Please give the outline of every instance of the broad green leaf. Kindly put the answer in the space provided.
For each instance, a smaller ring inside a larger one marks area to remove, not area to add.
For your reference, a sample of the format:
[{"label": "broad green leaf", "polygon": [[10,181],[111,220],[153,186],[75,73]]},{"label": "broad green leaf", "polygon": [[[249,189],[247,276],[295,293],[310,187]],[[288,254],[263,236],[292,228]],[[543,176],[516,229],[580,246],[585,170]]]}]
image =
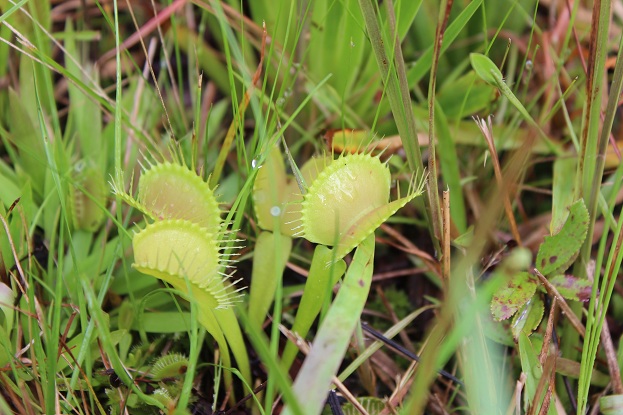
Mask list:
[{"label": "broad green leaf", "polygon": [[437,133],[439,144],[439,149],[438,156],[440,160],[441,169],[443,178],[448,187],[450,199],[450,211],[452,222],[459,232],[464,232],[467,227],[467,220],[466,211],[461,182],[460,164],[455,142],[448,126],[448,121],[444,112],[438,103],[436,113],[437,123]]},{"label": "broad green leaf", "polygon": [[33,121],[34,117],[24,105],[22,97],[13,90],[9,90],[9,98],[11,102],[10,109],[10,140],[17,148],[20,159],[19,165],[15,166],[17,172],[27,175],[31,179],[33,188],[38,195],[42,195],[46,171],[46,157],[43,142],[39,128],[37,123]]},{"label": "broad green leaf", "polygon": [[272,303],[275,295],[276,290],[292,248],[292,239],[285,235],[277,235],[271,232],[265,231],[260,233],[256,241],[254,251],[252,277],[249,293],[249,302],[248,311],[250,324],[254,324],[260,330]]},{"label": "broad green leaf", "polygon": [[558,271],[562,271],[571,265],[577,256],[587,234],[589,219],[588,212],[583,200],[581,199],[570,206],[568,219],[558,234],[551,236],[547,236],[541,245],[538,252],[536,262],[536,266],[543,275],[548,275]]},{"label": "broad green leaf", "polygon": [[493,317],[499,321],[510,318],[514,314],[532,298],[537,288],[538,284],[535,278],[527,272],[521,272],[514,275],[507,283],[504,287],[494,294],[491,303],[491,310]]},{"label": "broad green leaf", "polygon": [[515,340],[510,329],[510,320],[496,321],[494,320],[492,315],[483,315],[482,322],[484,335],[488,338],[497,343],[511,347],[515,347]]},{"label": "broad green leaf", "polygon": [[270,150],[256,176],[253,186],[253,199],[256,218],[259,226],[263,229],[273,231],[275,217],[280,216],[285,209],[284,202],[287,196],[286,191],[288,181],[286,175],[285,166],[279,146],[273,146]]},{"label": "broad green leaf", "polygon": [[445,83],[437,95],[437,100],[447,118],[453,120],[462,119],[466,116],[472,115],[481,111],[490,106],[495,89],[481,81],[477,80],[477,73],[471,72],[457,79]]},{"label": "broad green leaf", "polygon": [[[335,262],[336,253],[327,247],[319,244],[315,249],[308,277],[295,319],[294,323],[291,330],[304,338],[308,332],[319,313],[329,294],[332,293],[331,289],[338,279],[343,275],[346,268],[345,262],[341,259]],[[297,347],[289,341],[283,353],[282,361],[285,367],[289,367],[296,355],[298,351]]]},{"label": "broad green leaf", "polygon": [[0,283],[0,327],[6,328],[6,333],[11,333],[14,324],[15,310],[13,306],[15,299],[15,294],[11,288],[8,284]]},{"label": "broad green leaf", "polygon": [[519,334],[518,343],[519,353],[521,364],[522,372],[526,374],[525,393],[526,399],[525,406],[531,403],[536,392],[538,383],[544,370],[539,362],[538,356],[540,351],[540,344],[533,344],[534,338],[530,339],[527,333],[523,332]]},{"label": "broad green leaf", "polygon": [[71,174],[73,182],[69,188],[69,197],[70,217],[73,224],[76,229],[83,229],[92,232],[96,231],[100,226],[106,215],[105,209],[106,205],[106,193],[107,189],[106,184],[102,170],[96,166],[86,161],[77,162]]},{"label": "broad green leaf", "polygon": [[0,365],[3,367],[10,363],[14,356],[16,351],[11,343],[10,338],[9,331],[4,328],[5,327],[0,326]]},{"label": "broad green leaf", "polygon": [[[566,376],[572,379],[578,379],[580,376],[580,363],[566,358],[560,357],[556,357],[556,372],[561,375]],[[590,383],[595,386],[606,387],[610,382],[610,376],[595,369],[594,368],[590,377]]]},{"label": "broad green leaf", "polygon": [[577,162],[576,158],[557,158],[554,162],[553,184],[552,187],[553,194],[552,201],[552,219],[550,225],[550,234],[557,234],[562,228],[569,215],[569,207],[572,205],[574,196],[574,185],[575,181],[570,179],[576,174],[577,168]]},{"label": "broad green leaf", "polygon": [[0,174],[0,188],[3,190],[0,193],[0,202],[7,208],[22,194],[18,185],[14,180],[15,179],[1,173]]},{"label": "broad green leaf", "polygon": [[580,279],[568,274],[561,274],[553,277],[549,278],[549,282],[554,285],[560,294],[566,299],[570,300],[586,302],[590,299],[593,282],[586,279]]},{"label": "broad green leaf", "polygon": [[599,400],[600,412],[605,415],[614,415],[623,413],[623,395],[620,394],[616,395],[602,396]]},{"label": "broad green leaf", "polygon": [[[356,324],[360,318],[370,289],[373,271],[374,249],[374,235],[370,234],[358,247],[338,293],[319,329],[308,355],[293,385],[293,391],[298,396],[301,406],[305,408],[308,415],[315,415],[320,414],[327,393],[343,359]],[[282,413],[284,415],[293,415],[292,407],[288,404]]]},{"label": "broad green leaf", "polygon": [[139,296],[143,293],[147,293],[160,287],[160,285],[157,280],[150,276],[141,273],[133,269],[128,271],[128,278],[120,277],[115,278],[111,284],[110,288],[111,292],[120,295],[126,295],[132,292],[134,296]]},{"label": "broad green leaf", "polygon": [[497,66],[486,56],[482,54],[476,53],[470,53],[470,60],[472,67],[478,75],[482,79],[489,84],[493,86],[498,86],[498,80],[502,80],[503,76],[501,72]]},{"label": "broad green leaf", "polygon": [[513,105],[527,122],[537,129],[550,151],[556,154],[562,154],[563,150],[561,149],[560,145],[551,141],[548,136],[541,128],[539,124],[535,121],[519,99],[514,94],[505,82],[502,73],[497,67],[487,56],[473,52],[470,56],[470,60],[473,68],[476,72],[483,80],[491,85],[496,86],[501,94]]},{"label": "broad green leaf", "polygon": [[[107,147],[107,142],[102,140],[102,112],[97,102],[89,96],[89,93],[73,82],[68,82],[69,105],[69,122],[68,131],[76,134],[81,154],[85,159],[94,161],[97,168],[102,172],[106,165]],[[71,20],[67,20],[65,32],[65,47],[66,51],[65,66],[68,72],[85,83],[94,91],[98,91],[98,86],[92,84],[97,77],[98,71],[89,65],[80,65],[84,60],[79,51],[80,44],[77,42],[80,32],[75,32]]]},{"label": "broad green leaf", "polygon": [[533,296],[532,299],[525,304],[514,317],[511,324],[511,330],[516,340],[522,334],[530,335],[538,326],[543,318],[544,310],[544,305],[542,300],[537,296]]},{"label": "broad green leaf", "polygon": [[[448,26],[444,34],[443,42],[441,50],[442,55],[448,49],[457,38],[460,33],[465,27],[476,11],[481,7],[483,0],[475,0],[470,2],[463,8],[459,14]],[[419,82],[430,69],[432,65],[433,53],[433,45],[431,45],[421,56],[413,67],[408,71],[407,75],[408,85],[412,87]]]}]

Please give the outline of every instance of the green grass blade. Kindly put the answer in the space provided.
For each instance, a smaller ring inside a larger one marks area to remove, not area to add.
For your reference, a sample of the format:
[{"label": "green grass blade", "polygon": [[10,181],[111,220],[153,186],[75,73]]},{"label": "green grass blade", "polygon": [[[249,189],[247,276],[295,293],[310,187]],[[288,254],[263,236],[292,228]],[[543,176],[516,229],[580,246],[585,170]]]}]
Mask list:
[{"label": "green grass blade", "polygon": [[[420,182],[425,176],[425,169],[417,138],[417,130],[414,115],[411,110],[412,106],[405,67],[400,47],[395,37],[396,33],[392,30],[388,39],[383,36],[375,8],[371,0],[359,0],[360,5],[377,64],[386,88],[387,97],[389,101],[395,123],[402,141],[410,168],[416,174],[416,182]],[[439,241],[436,237],[442,233],[437,230],[437,223],[430,220],[431,213],[429,211],[434,205],[428,191],[425,200],[426,208],[426,221],[434,244],[438,248]],[[386,48],[386,43],[392,46],[392,56],[388,55]]]},{"label": "green grass blade", "polygon": [[270,349],[269,343],[263,332],[256,330],[255,327],[249,324],[249,318],[244,310],[239,310],[239,317],[248,336],[263,364],[265,364],[275,383],[283,395],[286,404],[290,406],[295,415],[306,415],[301,406],[291,386],[291,382],[286,369],[279,363]]},{"label": "green grass blade", "polygon": [[[444,36],[444,42],[441,49],[441,53],[444,53],[448,48],[457,38],[461,32],[481,5],[484,0],[474,0],[469,3],[453,21],[449,24]],[[408,71],[407,76],[408,85],[413,86],[419,82],[431,68],[433,60],[433,45],[431,45],[422,55],[413,67]]]},{"label": "green grass blade", "polygon": [[461,182],[460,164],[457,154],[455,142],[450,130],[448,121],[440,106],[437,105],[436,117],[438,144],[437,146],[440,150],[438,154],[440,161],[440,165],[443,178],[450,191],[450,212],[453,224],[457,227],[459,233],[464,233],[467,228],[467,217]]},{"label": "green grass blade", "polygon": [[[612,127],[611,113],[621,91],[623,56],[623,37],[620,41],[614,78],[608,105],[608,121],[603,124],[601,137],[598,132],[602,125],[601,110],[603,77],[608,50],[607,45],[610,23],[611,1],[606,0],[594,4],[593,20],[596,24],[591,33],[591,51],[588,70],[586,107],[584,113],[578,158],[578,172],[576,178],[576,195],[585,197],[590,218],[588,230],[589,236],[593,234],[597,213],[597,201],[600,194],[604,163],[603,161],[597,161],[597,157],[603,157]],[[606,268],[599,292],[599,306],[596,302],[599,277],[594,279],[593,292],[589,303],[585,342],[582,350],[581,371],[578,383],[578,401],[577,414],[583,414],[587,406],[591,374],[597,351],[602,327],[614,285],[614,275],[618,274],[623,253],[620,248],[622,235],[621,228],[623,221],[619,220],[615,234],[613,244],[608,256]],[[590,236],[584,243],[575,271],[581,277],[586,275],[586,266],[593,250]]]}]

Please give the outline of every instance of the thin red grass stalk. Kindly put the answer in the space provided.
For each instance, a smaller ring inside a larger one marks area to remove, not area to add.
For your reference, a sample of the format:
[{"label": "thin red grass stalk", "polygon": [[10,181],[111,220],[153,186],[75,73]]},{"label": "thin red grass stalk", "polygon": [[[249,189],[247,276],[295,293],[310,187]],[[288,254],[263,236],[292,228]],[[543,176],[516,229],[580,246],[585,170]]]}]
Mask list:
[{"label": "thin red grass stalk", "polygon": [[[154,82],[154,86],[156,90],[162,106],[167,122],[169,131],[172,137],[175,137],[173,129],[167,109],[159,86],[150,60],[148,51],[145,45],[144,39],[139,28],[136,18],[129,0],[126,1],[133,23],[138,30],[135,34],[139,35],[138,39],[146,59],[146,64],[149,69],[150,74]],[[174,82],[172,84],[174,97],[179,101],[179,95]],[[170,69],[168,57],[166,60],[168,69]],[[160,23],[159,21],[155,28],[160,28]]]},{"label": "thin red grass stalk", "polygon": [[256,84],[259,80],[261,75],[263,62],[264,61],[267,32],[265,22],[263,25],[262,42],[260,52],[260,59],[248,89],[246,90],[242,101],[239,105],[237,112],[238,116],[234,118],[228,130],[219,154],[209,182],[211,188],[213,188],[217,185],[225,163],[226,158],[232,146],[235,134],[243,120],[243,116],[250,101],[250,98]]},{"label": "thin red grass stalk", "polygon": [[442,281],[444,285],[444,292],[447,292],[449,282],[451,267],[451,251],[450,247],[451,237],[450,199],[450,190],[444,190],[442,196],[443,229],[442,250],[443,255],[442,258],[442,271],[443,277]]},{"label": "thin red grass stalk", "polygon": [[552,284],[534,267],[534,272],[544,286],[548,294],[556,298],[561,309],[565,314],[571,324],[582,337],[584,337],[586,329],[585,328],[579,319],[571,309],[564,298]]},{"label": "thin red grass stalk", "polygon": [[431,68],[428,94],[429,118],[429,149],[428,168],[430,173],[428,177],[429,183],[427,189],[429,193],[429,199],[431,203],[431,217],[435,231],[435,236],[443,242],[442,220],[440,216],[441,212],[439,197],[439,192],[437,178],[437,166],[435,140],[435,102],[436,78],[439,59],[444,36],[453,3],[453,0],[448,0],[441,3],[440,17],[437,24],[433,58]]},{"label": "thin red grass stalk", "polygon": [[522,245],[521,239],[513,212],[510,200],[509,193],[504,185],[504,180],[502,174],[500,165],[495,146],[492,130],[491,116],[486,120],[475,118],[476,123],[483,135],[487,143],[493,164],[494,172],[503,201],[505,211],[511,230],[513,237],[519,245]]},{"label": "thin red grass stalk", "polygon": [[[165,21],[169,19],[172,15],[183,7],[187,2],[187,0],[174,0],[171,4],[163,9],[141,27],[140,27],[138,31],[123,41],[119,47],[119,53],[120,53],[140,42],[148,35],[155,30]],[[116,55],[117,51],[113,49],[102,55],[98,61],[100,64],[110,59]]]}]

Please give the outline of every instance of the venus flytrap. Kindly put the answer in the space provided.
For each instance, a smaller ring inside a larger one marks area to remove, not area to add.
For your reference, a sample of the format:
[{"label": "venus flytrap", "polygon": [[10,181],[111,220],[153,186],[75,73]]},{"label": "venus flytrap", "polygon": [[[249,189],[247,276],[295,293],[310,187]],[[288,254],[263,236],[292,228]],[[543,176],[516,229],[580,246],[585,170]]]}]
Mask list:
[{"label": "venus flytrap", "polygon": [[[219,344],[224,366],[231,367],[230,348],[236,360],[239,370],[248,383],[251,378],[248,358],[240,328],[232,307],[240,296],[234,286],[236,282],[230,282],[230,275],[225,273],[231,262],[230,256],[223,253],[227,236],[226,227],[221,218],[221,212],[212,189],[198,175],[182,164],[164,162],[152,164],[145,168],[139,180],[137,197],[125,192],[120,183],[113,183],[113,191],[131,206],[139,210],[152,221],[132,238],[135,260],[133,265],[137,270],[165,281],[189,300],[196,302],[199,309],[199,321]],[[231,383],[231,373],[225,371],[226,380]]]},{"label": "venus flytrap", "polygon": [[365,153],[341,155],[336,159],[329,162],[310,185],[303,197],[301,215],[295,236],[301,236],[312,242],[335,247],[337,259],[341,259],[398,210],[415,197],[422,193],[423,182],[417,187],[412,183],[405,197],[390,202],[391,178],[389,167],[376,156]]},{"label": "venus flytrap", "polygon": [[[344,271],[345,265],[341,259],[357,246],[354,259],[334,303],[326,313],[332,317],[322,321],[315,343],[327,345],[332,342],[331,352],[310,353],[293,387],[300,392],[302,406],[314,413],[319,402],[318,396],[325,394],[346,350],[347,345],[368,295],[373,267],[374,247],[374,231],[400,208],[422,193],[423,182],[418,185],[411,183],[405,196],[390,203],[391,177],[388,165],[375,156],[364,154],[341,154],[335,159],[326,157],[316,160],[313,168],[316,173],[306,184],[300,203],[300,216],[292,225],[297,232],[293,236],[300,236],[319,244],[315,251],[305,289],[292,329],[302,337],[306,335],[325,302],[330,296],[332,288]],[[289,367],[297,352],[295,345],[288,342],[282,360],[285,367]],[[301,393],[305,386],[310,387],[310,393]],[[336,332],[336,320],[339,327]]]}]

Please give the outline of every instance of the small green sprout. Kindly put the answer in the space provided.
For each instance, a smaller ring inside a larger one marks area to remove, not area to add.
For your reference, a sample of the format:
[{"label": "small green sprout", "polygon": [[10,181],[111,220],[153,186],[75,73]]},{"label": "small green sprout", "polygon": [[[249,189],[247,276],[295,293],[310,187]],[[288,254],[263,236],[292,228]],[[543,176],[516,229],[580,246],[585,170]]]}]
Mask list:
[{"label": "small green sprout", "polygon": [[170,353],[156,359],[151,368],[150,375],[153,380],[159,381],[171,378],[177,378],[185,373],[190,363],[184,355],[177,353]]}]

